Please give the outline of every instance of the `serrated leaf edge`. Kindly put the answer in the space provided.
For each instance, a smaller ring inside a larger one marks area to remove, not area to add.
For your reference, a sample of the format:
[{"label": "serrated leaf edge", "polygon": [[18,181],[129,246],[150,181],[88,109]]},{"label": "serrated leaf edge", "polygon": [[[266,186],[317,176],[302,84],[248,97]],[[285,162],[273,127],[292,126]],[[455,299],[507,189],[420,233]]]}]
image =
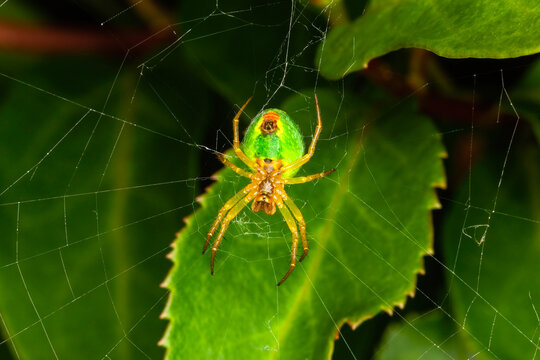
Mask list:
[{"label": "serrated leaf edge", "polygon": [[[414,298],[416,294],[417,276],[420,275],[425,275],[425,256],[432,256],[434,253],[433,247],[434,243],[434,237],[433,218],[432,214],[433,210],[437,210],[442,208],[435,189],[446,189],[446,177],[443,170],[443,174],[440,174],[440,179],[431,185],[433,197],[435,201],[432,205],[427,208],[428,212],[430,228],[430,244],[428,249],[420,252],[421,258],[421,264],[415,271],[414,269],[415,280],[410,290],[406,290],[404,294],[400,296],[401,300],[394,301],[388,306],[381,306],[378,311],[372,314],[360,316],[356,318],[347,317],[337,322],[337,329],[334,337],[330,342],[329,351],[327,359],[331,360],[333,354],[335,343],[342,328],[346,324],[348,324],[354,332],[361,324],[377,315],[384,310],[388,315],[393,316],[395,307],[402,309],[404,309],[408,298]],[[440,154],[438,154],[440,161],[448,157],[447,152],[443,150]]]},{"label": "serrated leaf edge", "polygon": [[158,344],[166,349],[165,358],[166,360],[169,356],[170,343],[169,338],[173,320],[169,311],[174,293],[173,289],[169,286],[172,275],[176,269],[177,265],[176,258],[177,244],[182,234],[191,222],[198,212],[204,209],[206,201],[206,197],[215,186],[217,186],[217,181],[222,173],[227,169],[223,167],[210,177],[215,182],[205,188],[203,192],[196,197],[195,199],[200,205],[192,214],[183,218],[184,226],[176,233],[173,241],[170,246],[172,250],[165,256],[173,263],[164,281],[159,285],[169,291],[169,294],[166,303],[162,312],[160,315],[160,319],[168,320],[168,324],[163,335]]}]

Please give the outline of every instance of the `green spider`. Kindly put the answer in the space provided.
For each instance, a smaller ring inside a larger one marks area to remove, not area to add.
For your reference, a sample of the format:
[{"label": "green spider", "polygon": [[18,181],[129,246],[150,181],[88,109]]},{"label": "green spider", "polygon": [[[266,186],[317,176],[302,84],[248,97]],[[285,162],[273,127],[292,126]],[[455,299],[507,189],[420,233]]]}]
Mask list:
[{"label": "green spider", "polygon": [[253,200],[251,208],[255,212],[262,210],[269,215],[273,215],[278,207],[292,234],[292,240],[291,263],[288,271],[277,285],[281,285],[288,277],[296,266],[296,256],[299,237],[296,222],[298,222],[303,248],[303,253],[299,261],[303,260],[307,254],[309,249],[305,231],[306,225],[301,212],[285,191],[284,186],[290,184],[299,184],[323,177],[335,171],[335,169],[303,177],[292,177],[313,155],[316,144],[322,128],[322,124],[317,96],[314,94],[315,99],[318,123],[307,154],[304,154],[304,143],[297,125],[284,111],[277,109],[265,109],[255,117],[249,126],[244,138],[242,148],[240,147],[238,126],[240,115],[252,98],[249,98],[236,115],[233,120],[234,139],[233,148],[238,158],[254,172],[247,171],[233,164],[218,153],[219,160],[238,174],[251,179],[251,183],[227,201],[219,211],[216,219],[208,233],[202,252],[204,254],[212,237],[221,221],[221,228],[217,237],[212,246],[211,267],[211,274],[213,274],[215,255],[229,224],[248,203]]}]

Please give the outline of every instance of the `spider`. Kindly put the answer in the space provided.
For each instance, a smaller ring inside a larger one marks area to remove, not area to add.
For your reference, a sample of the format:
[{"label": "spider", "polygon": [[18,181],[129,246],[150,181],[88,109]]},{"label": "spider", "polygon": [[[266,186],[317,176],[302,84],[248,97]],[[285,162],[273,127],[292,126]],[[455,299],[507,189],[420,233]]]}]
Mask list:
[{"label": "spider", "polygon": [[247,178],[252,182],[227,201],[219,211],[217,217],[209,231],[202,251],[203,255],[207,249],[210,240],[221,222],[220,231],[212,246],[211,265],[211,273],[213,276],[215,255],[229,224],[248,203],[253,200],[251,208],[255,213],[262,210],[269,215],[273,215],[279,209],[292,234],[292,246],[290,267],[285,275],[277,285],[281,285],[289,276],[296,266],[297,247],[299,238],[296,222],[298,222],[303,249],[303,253],[300,258],[300,262],[304,259],[309,250],[306,234],[306,225],[300,210],[285,192],[284,185],[300,184],[327,176],[336,169],[333,169],[312,175],[299,177],[293,177],[300,167],[310,160],[314,153],[316,144],[322,128],[321,118],[317,96],[314,94],[318,123],[307,153],[304,155],[304,145],[302,137],[296,124],[284,111],[277,109],[267,109],[258,114],[253,120],[247,130],[241,148],[239,140],[239,117],[250,101],[250,97],[234,117],[233,122],[234,137],[233,146],[234,151],[240,160],[253,171],[248,171],[237,166],[228,160],[223,155],[218,154],[219,160],[238,174]]}]

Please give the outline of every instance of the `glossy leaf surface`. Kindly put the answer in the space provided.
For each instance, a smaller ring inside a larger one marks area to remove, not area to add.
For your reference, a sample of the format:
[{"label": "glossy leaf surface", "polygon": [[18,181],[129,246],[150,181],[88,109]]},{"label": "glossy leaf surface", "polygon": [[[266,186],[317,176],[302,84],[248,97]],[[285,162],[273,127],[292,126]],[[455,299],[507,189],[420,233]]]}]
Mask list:
[{"label": "glossy leaf surface", "polygon": [[526,0],[516,1],[500,1],[482,0],[478,1],[460,0],[373,0],[369,5],[364,14],[351,23],[339,26],[330,32],[325,42],[319,47],[320,71],[327,78],[338,79],[352,72],[366,67],[370,60],[396,50],[404,48],[422,48],[447,58],[508,58],[532,54],[540,51],[540,5],[535,1]]}]

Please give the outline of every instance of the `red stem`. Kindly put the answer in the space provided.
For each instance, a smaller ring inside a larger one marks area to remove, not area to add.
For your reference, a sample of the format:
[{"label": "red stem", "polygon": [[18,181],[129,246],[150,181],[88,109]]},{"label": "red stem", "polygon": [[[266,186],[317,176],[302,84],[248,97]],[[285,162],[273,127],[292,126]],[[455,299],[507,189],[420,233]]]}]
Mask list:
[{"label": "red stem", "polygon": [[104,28],[96,30],[50,26],[41,26],[0,22],[0,49],[4,50],[38,54],[103,54],[120,55],[124,54],[130,49],[137,52],[147,51],[162,44],[173,36],[172,31],[163,30],[157,33],[137,29],[133,30],[109,31]]}]

